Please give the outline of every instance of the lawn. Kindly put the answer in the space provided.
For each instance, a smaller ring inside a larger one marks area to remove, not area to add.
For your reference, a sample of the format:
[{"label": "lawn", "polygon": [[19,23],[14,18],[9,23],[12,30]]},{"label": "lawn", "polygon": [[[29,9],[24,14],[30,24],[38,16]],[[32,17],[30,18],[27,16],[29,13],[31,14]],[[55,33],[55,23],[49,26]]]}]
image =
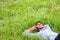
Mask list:
[{"label": "lawn", "polygon": [[35,37],[30,37],[22,36],[23,31],[33,26],[36,22],[36,21],[40,21],[45,24],[49,24],[53,31],[59,33],[60,33],[60,0],[0,0],[0,40],[44,40],[40,37],[41,38]]}]

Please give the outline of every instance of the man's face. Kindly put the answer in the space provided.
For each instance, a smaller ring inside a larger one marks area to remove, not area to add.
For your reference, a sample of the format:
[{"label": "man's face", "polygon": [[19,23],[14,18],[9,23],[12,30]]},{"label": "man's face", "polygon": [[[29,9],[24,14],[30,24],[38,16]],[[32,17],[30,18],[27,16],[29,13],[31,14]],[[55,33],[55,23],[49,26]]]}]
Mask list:
[{"label": "man's face", "polygon": [[35,27],[36,27],[37,30],[39,30],[43,28],[43,24],[41,23],[37,23]]}]

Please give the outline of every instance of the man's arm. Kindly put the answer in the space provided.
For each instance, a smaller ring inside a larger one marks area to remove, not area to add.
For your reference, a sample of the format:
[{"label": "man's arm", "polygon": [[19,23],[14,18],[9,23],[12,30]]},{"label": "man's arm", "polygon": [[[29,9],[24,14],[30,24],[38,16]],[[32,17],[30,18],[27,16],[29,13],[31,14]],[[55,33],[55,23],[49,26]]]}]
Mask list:
[{"label": "man's arm", "polygon": [[36,33],[31,33],[32,31],[36,29],[34,25],[33,27],[28,29],[23,32],[23,35],[34,35]]},{"label": "man's arm", "polygon": [[30,33],[31,32],[34,30],[36,30],[35,24],[33,27],[28,29]]}]

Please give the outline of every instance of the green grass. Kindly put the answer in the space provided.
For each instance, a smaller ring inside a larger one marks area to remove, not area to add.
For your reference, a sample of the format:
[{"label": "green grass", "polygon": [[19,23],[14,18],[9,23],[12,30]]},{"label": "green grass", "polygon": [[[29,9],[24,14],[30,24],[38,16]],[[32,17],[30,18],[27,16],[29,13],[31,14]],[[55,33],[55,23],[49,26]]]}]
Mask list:
[{"label": "green grass", "polygon": [[49,24],[54,32],[56,32],[60,33],[60,0],[0,0],[0,40],[44,40],[42,38],[32,37],[27,38],[29,37],[25,37],[21,36],[24,30],[27,29],[32,26],[37,22],[35,21],[41,21],[45,24]]}]

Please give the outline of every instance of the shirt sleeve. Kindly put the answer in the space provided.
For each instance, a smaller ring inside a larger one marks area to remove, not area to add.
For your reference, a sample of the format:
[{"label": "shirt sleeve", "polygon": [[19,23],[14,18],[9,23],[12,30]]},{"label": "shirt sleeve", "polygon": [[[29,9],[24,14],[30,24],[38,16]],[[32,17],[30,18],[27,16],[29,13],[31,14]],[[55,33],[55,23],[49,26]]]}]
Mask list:
[{"label": "shirt sleeve", "polygon": [[47,24],[45,25],[45,29],[51,30],[50,26]]},{"label": "shirt sleeve", "polygon": [[25,30],[22,35],[26,35],[27,36],[32,35],[36,35],[36,33],[32,33],[28,31],[30,30]]}]

